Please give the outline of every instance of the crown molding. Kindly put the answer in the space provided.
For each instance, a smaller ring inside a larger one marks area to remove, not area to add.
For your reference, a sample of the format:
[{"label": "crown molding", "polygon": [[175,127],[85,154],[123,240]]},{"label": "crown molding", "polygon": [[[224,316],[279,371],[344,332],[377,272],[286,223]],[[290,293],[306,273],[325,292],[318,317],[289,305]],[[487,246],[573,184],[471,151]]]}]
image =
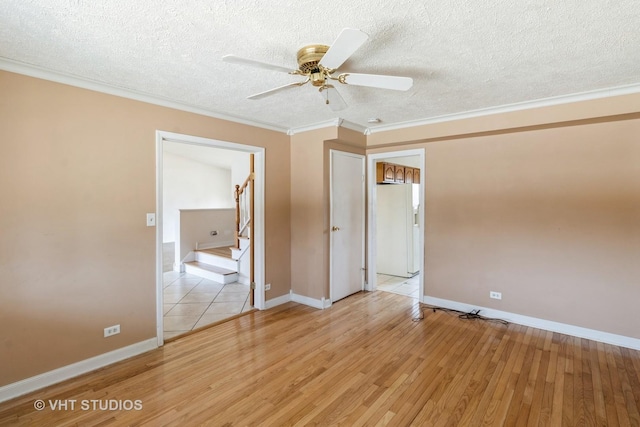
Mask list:
[{"label": "crown molding", "polygon": [[329,120],[308,125],[290,128],[287,132],[289,136],[299,133],[331,127],[341,127],[359,132],[360,132],[366,135],[367,128],[340,118],[335,118]]},{"label": "crown molding", "polygon": [[340,127],[341,127],[352,130],[357,132],[361,132],[364,135],[368,134],[365,132],[369,129],[365,127],[352,122],[346,121],[348,120],[343,120],[340,125]]},{"label": "crown molding", "polygon": [[452,121],[525,110],[559,105],[605,98],[609,97],[627,95],[640,93],[640,84],[629,85],[553,97],[487,108],[458,113],[411,121],[400,122],[392,124],[366,128],[365,135],[382,132]]},{"label": "crown molding", "polygon": [[92,80],[64,73],[54,71],[28,64],[3,58],[0,58],[0,70],[6,71],[77,87],[116,96],[174,109],[193,113],[213,118],[284,133],[288,131],[286,127],[281,127],[258,121],[249,120],[231,115],[228,115],[189,105],[170,99],[147,94],[130,89],[123,88]]},{"label": "crown molding", "polygon": [[635,84],[591,91],[493,107],[446,115],[439,116],[372,127],[366,127],[338,118],[303,126],[289,128],[220,113],[189,105],[170,99],[147,94],[130,89],[119,87],[69,74],[58,72],[5,58],[0,58],[0,70],[16,73],[98,92],[201,115],[213,118],[284,133],[290,136],[298,133],[330,127],[342,127],[369,135],[376,133],[452,121],[558,105],[624,95],[640,93],[640,84]]},{"label": "crown molding", "polygon": [[339,127],[343,122],[343,120],[339,118],[335,118],[329,120],[308,125],[290,128],[286,133],[291,136],[299,133],[331,127]]}]

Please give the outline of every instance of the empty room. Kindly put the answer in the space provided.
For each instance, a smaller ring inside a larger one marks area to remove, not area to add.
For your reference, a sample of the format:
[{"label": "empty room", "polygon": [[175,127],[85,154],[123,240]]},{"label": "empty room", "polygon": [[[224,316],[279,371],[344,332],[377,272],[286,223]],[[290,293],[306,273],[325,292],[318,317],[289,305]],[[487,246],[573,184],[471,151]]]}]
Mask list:
[{"label": "empty room", "polygon": [[285,2],[154,1],[4,0],[0,10],[0,425],[192,425],[499,426],[640,425],[640,48],[640,3],[632,1],[448,2]]}]

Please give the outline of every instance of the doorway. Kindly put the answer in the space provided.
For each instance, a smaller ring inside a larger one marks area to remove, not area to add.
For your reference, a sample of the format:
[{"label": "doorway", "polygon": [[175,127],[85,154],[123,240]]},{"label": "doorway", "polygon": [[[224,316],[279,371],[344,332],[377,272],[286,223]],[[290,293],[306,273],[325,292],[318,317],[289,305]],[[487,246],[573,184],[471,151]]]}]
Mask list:
[{"label": "doorway", "polygon": [[[424,156],[424,149],[415,149],[402,151],[371,154],[368,157],[368,232],[369,239],[368,252],[368,271],[367,290],[391,290],[401,294],[416,297],[422,303],[424,299],[424,195],[425,191]],[[419,170],[419,184],[377,185],[376,168],[379,162],[389,162],[409,166]],[[383,249],[390,245],[391,252],[384,259],[384,263],[379,263]],[[394,265],[390,264],[391,256],[397,258],[400,253],[401,257]],[[403,236],[402,241],[398,241],[399,235]],[[392,226],[401,228],[393,231]],[[383,275],[378,273],[390,273]]]},{"label": "doorway", "polygon": [[330,150],[330,299],[332,303],[364,289],[365,217],[365,156],[334,150]]},{"label": "doorway", "polygon": [[[264,285],[264,148],[233,143],[186,135],[157,131],[156,136],[156,290],[157,330],[158,344],[163,345],[165,339],[164,324],[164,316],[166,308],[165,300],[164,288],[166,284],[163,279],[165,267],[163,261],[163,253],[166,246],[164,242],[164,234],[168,231],[165,227],[165,217],[169,221],[174,212],[165,212],[164,196],[166,188],[172,187],[168,180],[164,183],[165,175],[164,170],[166,163],[164,158],[168,148],[175,151],[175,147],[182,147],[183,153],[198,152],[203,156],[212,156],[216,153],[221,154],[236,154],[235,158],[248,158],[249,154],[253,154],[255,167],[255,207],[253,240],[255,271],[254,290],[255,294],[254,307],[260,309],[265,309]],[[183,282],[186,287],[194,285],[196,278],[188,277]],[[182,307],[197,308],[198,302],[191,305]],[[227,192],[232,193],[233,188],[230,184]],[[208,288],[216,287],[211,283],[207,283]],[[233,287],[232,283],[223,286]],[[228,182],[235,178],[227,178]],[[207,236],[211,233],[206,229]],[[180,262],[176,260],[177,265],[180,266]],[[200,297],[204,295],[192,295]]]}]

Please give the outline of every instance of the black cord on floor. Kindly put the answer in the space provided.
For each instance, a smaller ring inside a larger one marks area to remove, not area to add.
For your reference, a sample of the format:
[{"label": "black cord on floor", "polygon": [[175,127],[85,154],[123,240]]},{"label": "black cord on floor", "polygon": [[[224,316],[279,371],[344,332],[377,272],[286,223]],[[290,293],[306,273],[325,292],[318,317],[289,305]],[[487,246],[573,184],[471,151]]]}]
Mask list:
[{"label": "black cord on floor", "polygon": [[430,309],[434,312],[437,310],[455,314],[457,314],[459,319],[468,320],[474,320],[478,319],[483,321],[499,323],[505,325],[509,325],[509,322],[501,319],[488,318],[483,316],[479,314],[481,310],[473,310],[469,312],[465,312],[457,310],[434,306],[424,305],[424,308],[421,309],[419,317],[412,318],[412,321],[416,322],[420,321],[424,319],[424,313],[425,309]]}]

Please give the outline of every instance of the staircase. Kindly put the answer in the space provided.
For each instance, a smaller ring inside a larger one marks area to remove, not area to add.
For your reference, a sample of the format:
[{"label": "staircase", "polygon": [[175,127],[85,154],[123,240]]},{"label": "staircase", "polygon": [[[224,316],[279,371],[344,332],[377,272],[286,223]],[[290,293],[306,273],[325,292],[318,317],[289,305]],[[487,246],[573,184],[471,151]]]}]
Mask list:
[{"label": "staircase", "polygon": [[194,250],[195,260],[184,263],[185,272],[220,283],[225,284],[237,282],[244,283],[248,283],[248,277],[240,272],[241,268],[240,259],[247,249],[249,245],[249,239],[245,237],[240,237],[240,247],[228,246],[214,248]]},{"label": "staircase", "polygon": [[[199,249],[196,241],[196,250],[190,253],[190,261],[184,262],[184,271],[191,274],[224,284],[236,282],[253,286],[254,278],[254,269],[253,260],[254,254],[251,241],[253,237],[252,228],[254,212],[254,186],[255,174],[254,155],[250,154],[250,171],[249,175],[242,185],[236,185],[234,195],[236,208],[235,241],[235,246],[228,246],[203,249]],[[254,294],[250,292],[250,305],[254,304]]]}]

